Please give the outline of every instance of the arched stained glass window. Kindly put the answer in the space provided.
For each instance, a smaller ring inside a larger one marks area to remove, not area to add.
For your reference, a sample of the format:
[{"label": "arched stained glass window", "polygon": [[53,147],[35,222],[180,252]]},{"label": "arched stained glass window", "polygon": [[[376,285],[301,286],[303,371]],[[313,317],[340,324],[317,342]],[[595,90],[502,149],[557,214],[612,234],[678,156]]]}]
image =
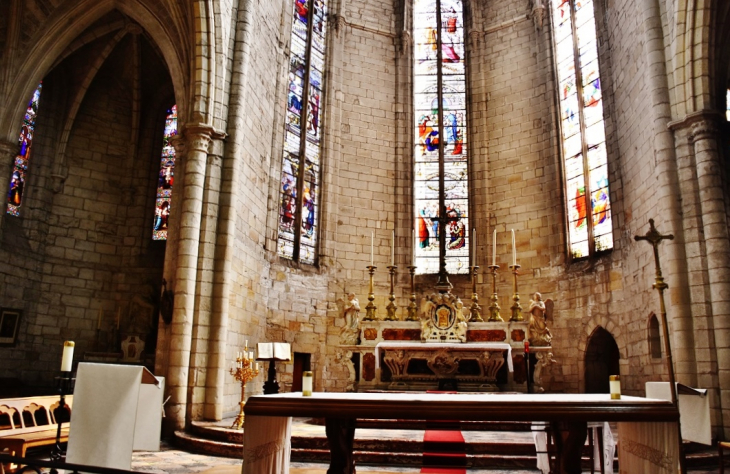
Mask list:
[{"label": "arched stained glass window", "polygon": [[320,168],[321,134],[321,118],[322,114],[327,4],[327,0],[293,0],[293,18],[291,38],[291,52],[289,64],[285,138],[280,189],[279,221],[277,249],[279,256],[308,264],[315,264],[318,220],[318,203]]},{"label": "arched stained glass window", "polygon": [[603,106],[594,15],[594,2],[590,0],[552,0],[552,16],[560,106],[560,122],[566,191],[569,248],[572,258],[577,259],[614,248],[609,187]]},{"label": "arched stained glass window", "polygon": [[[469,195],[467,164],[467,118],[463,4],[461,0],[414,0],[413,13],[413,25],[415,42],[414,59],[414,100],[415,132],[414,169],[415,234],[415,264],[419,274],[441,272],[440,264],[444,262],[446,271],[451,274],[468,273],[469,261],[468,221]],[[442,225],[446,231],[441,233]]]},{"label": "arched stained glass window", "polygon": [[7,213],[14,216],[20,216],[27,171],[31,154],[35,125],[42,85],[40,83],[28,105],[19,136],[19,152],[15,159],[13,172],[12,172],[7,201]]},{"label": "arched stained glass window", "polygon": [[726,107],[727,111],[726,112],[726,117],[729,122],[730,120],[730,89],[728,89],[726,97]]},{"label": "arched stained glass window", "polygon": [[168,220],[170,214],[172,202],[172,192],[174,181],[174,172],[176,157],[174,148],[170,142],[171,138],[177,135],[177,109],[174,105],[167,113],[165,123],[160,169],[156,194],[155,213],[153,224],[153,240],[167,240]]}]

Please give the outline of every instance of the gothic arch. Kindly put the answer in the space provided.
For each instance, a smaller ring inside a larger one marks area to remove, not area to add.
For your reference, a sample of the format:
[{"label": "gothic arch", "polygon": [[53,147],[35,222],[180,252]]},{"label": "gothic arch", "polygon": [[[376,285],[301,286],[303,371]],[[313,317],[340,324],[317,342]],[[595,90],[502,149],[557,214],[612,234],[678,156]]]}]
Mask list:
[{"label": "gothic arch", "polygon": [[596,328],[588,339],[585,353],[584,372],[584,381],[585,385],[584,390],[587,393],[609,393],[609,375],[620,375],[619,366],[620,353],[615,339],[610,332],[599,326]]},{"label": "gothic arch", "polygon": [[[22,118],[25,108],[25,104],[36,86],[49,71],[57,60],[79,35],[103,16],[115,9],[137,22],[149,35],[160,50],[173,82],[177,102],[187,117],[193,115],[187,110],[191,101],[188,92],[193,86],[189,84],[190,68],[185,59],[191,53],[185,50],[186,43],[175,38],[177,33],[184,33],[185,28],[174,24],[167,28],[156,14],[149,9],[142,1],[122,2],[111,0],[83,0],[70,5],[66,5],[53,12],[44,25],[39,28],[22,64],[10,76],[14,79],[6,86],[8,100],[4,109],[0,108],[0,139],[10,143],[17,141],[17,125]],[[203,21],[207,19],[196,16],[196,21]]]}]

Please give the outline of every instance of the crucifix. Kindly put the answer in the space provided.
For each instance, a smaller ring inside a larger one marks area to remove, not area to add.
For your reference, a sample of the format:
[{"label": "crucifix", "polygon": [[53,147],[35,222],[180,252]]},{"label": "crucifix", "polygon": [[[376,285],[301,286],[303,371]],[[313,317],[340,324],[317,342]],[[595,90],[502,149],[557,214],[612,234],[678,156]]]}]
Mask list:
[{"label": "crucifix", "polygon": [[[659,293],[660,310],[663,329],[664,344],[668,367],[671,399],[676,408],[679,409],[676,391],[675,374],[673,364],[664,297],[664,292],[668,287],[663,278],[660,265],[658,246],[663,240],[674,240],[673,234],[664,235],[660,234],[655,227],[653,219],[649,219],[650,229],[644,236],[634,236],[635,241],[648,241],[653,247],[656,271],[655,278],[655,282],[653,286]],[[678,437],[680,470],[682,474],[686,474],[685,456],[684,455],[680,422],[678,419]]]}]

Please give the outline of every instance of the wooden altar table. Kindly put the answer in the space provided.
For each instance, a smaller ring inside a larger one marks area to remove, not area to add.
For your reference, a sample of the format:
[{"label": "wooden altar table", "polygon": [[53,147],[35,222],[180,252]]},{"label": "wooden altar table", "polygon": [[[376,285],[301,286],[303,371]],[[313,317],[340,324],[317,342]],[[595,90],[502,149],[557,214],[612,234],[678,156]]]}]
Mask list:
[{"label": "wooden altar table", "polygon": [[243,474],[287,474],[289,470],[291,417],[325,417],[326,431],[331,453],[331,461],[328,474],[354,474],[355,466],[352,453],[356,418],[425,420],[434,419],[509,421],[544,421],[561,424],[568,436],[559,438],[556,443],[561,461],[560,474],[580,473],[580,453],[586,437],[586,423],[590,421],[619,422],[619,458],[622,473],[662,474],[676,474],[678,464],[677,421],[680,413],[669,401],[625,396],[618,400],[611,400],[609,394],[440,394],[418,393],[330,393],[315,392],[311,397],[303,397],[300,392],[251,396],[245,405],[245,422],[243,448]]}]

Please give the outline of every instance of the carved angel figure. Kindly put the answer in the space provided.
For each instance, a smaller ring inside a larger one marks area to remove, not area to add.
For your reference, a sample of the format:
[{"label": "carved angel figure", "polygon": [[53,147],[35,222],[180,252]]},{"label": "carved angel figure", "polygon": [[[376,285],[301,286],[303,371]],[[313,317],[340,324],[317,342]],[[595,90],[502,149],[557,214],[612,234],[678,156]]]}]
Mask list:
[{"label": "carved angel figure", "polygon": [[529,306],[529,310],[530,316],[528,330],[528,338],[530,345],[538,347],[541,346],[551,346],[552,335],[546,324],[547,318],[551,315],[553,306],[552,300],[544,302],[540,293],[536,292],[530,301]]}]

